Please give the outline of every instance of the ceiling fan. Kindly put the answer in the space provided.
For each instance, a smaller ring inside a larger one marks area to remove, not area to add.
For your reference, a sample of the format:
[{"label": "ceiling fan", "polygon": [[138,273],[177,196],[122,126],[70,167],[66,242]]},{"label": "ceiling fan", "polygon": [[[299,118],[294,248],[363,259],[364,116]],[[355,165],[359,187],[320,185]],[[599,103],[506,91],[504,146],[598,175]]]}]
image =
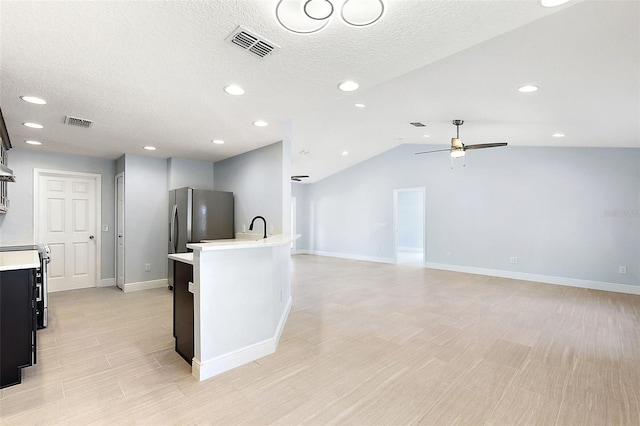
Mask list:
[{"label": "ceiling fan", "polygon": [[309,178],[309,176],[307,175],[293,175],[295,176],[291,176],[291,180],[294,181],[299,182],[304,178]]},{"label": "ceiling fan", "polygon": [[496,147],[507,146],[507,142],[495,143],[488,143],[468,145],[463,144],[459,137],[459,126],[463,125],[464,120],[453,120],[452,124],[453,123],[456,127],[456,137],[451,139],[451,147],[447,149],[443,149],[416,153],[414,154],[417,155],[436,152],[440,152],[449,151],[452,158],[459,158],[464,156],[466,150],[489,148]]}]

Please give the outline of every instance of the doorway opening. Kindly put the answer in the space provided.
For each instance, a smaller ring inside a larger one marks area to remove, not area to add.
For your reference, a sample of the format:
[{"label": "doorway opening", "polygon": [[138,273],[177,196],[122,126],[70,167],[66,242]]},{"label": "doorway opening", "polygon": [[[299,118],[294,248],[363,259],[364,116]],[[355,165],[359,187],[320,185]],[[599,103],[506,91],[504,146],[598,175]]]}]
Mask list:
[{"label": "doorway opening", "polygon": [[398,264],[406,264],[418,266],[424,266],[426,254],[425,221],[425,188],[394,189],[394,246],[395,262]]}]

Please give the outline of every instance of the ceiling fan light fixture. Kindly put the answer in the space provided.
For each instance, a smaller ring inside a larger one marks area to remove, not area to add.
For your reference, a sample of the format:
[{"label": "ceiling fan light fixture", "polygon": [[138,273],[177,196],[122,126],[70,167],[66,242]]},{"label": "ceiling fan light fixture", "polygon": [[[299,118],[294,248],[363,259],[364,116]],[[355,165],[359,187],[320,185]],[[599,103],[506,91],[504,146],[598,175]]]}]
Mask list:
[{"label": "ceiling fan light fixture", "polygon": [[451,152],[451,157],[454,158],[460,158],[465,156],[465,152],[464,150],[460,148],[461,149],[453,149]]}]

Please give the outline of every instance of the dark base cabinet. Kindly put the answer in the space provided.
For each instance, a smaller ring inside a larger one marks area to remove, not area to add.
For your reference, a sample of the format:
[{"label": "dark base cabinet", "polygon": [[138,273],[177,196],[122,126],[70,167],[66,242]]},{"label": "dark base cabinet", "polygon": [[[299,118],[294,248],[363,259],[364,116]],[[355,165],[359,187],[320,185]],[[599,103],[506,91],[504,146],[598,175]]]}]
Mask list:
[{"label": "dark base cabinet", "polygon": [[174,261],[173,304],[174,321],[173,325],[175,341],[175,350],[179,354],[191,365],[194,354],[194,302],[193,293],[189,292],[189,282],[193,282],[193,266],[184,262]]},{"label": "dark base cabinet", "polygon": [[0,271],[0,388],[2,388],[21,383],[21,368],[33,365],[36,361],[36,310],[34,297],[35,269],[23,269],[21,270]]}]

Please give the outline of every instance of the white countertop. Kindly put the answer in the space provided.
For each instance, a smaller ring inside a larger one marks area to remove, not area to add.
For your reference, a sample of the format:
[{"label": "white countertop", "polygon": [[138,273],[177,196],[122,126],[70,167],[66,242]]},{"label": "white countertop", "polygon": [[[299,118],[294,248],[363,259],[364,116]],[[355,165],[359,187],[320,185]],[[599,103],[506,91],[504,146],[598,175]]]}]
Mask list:
[{"label": "white countertop", "polygon": [[290,235],[292,234],[279,234],[270,236],[265,239],[254,240],[240,239],[216,240],[211,240],[208,242],[189,244],[187,244],[187,248],[199,251],[203,251],[226,250],[269,247],[273,247],[290,244],[291,242],[300,237],[300,234]]},{"label": "white countertop", "polygon": [[189,253],[181,253],[169,254],[168,257],[170,259],[193,265],[193,253],[191,252]]},{"label": "white countertop", "polygon": [[21,251],[14,251],[0,252],[0,271],[4,271],[24,269],[38,268],[40,265],[39,255],[37,250],[25,250]]}]

